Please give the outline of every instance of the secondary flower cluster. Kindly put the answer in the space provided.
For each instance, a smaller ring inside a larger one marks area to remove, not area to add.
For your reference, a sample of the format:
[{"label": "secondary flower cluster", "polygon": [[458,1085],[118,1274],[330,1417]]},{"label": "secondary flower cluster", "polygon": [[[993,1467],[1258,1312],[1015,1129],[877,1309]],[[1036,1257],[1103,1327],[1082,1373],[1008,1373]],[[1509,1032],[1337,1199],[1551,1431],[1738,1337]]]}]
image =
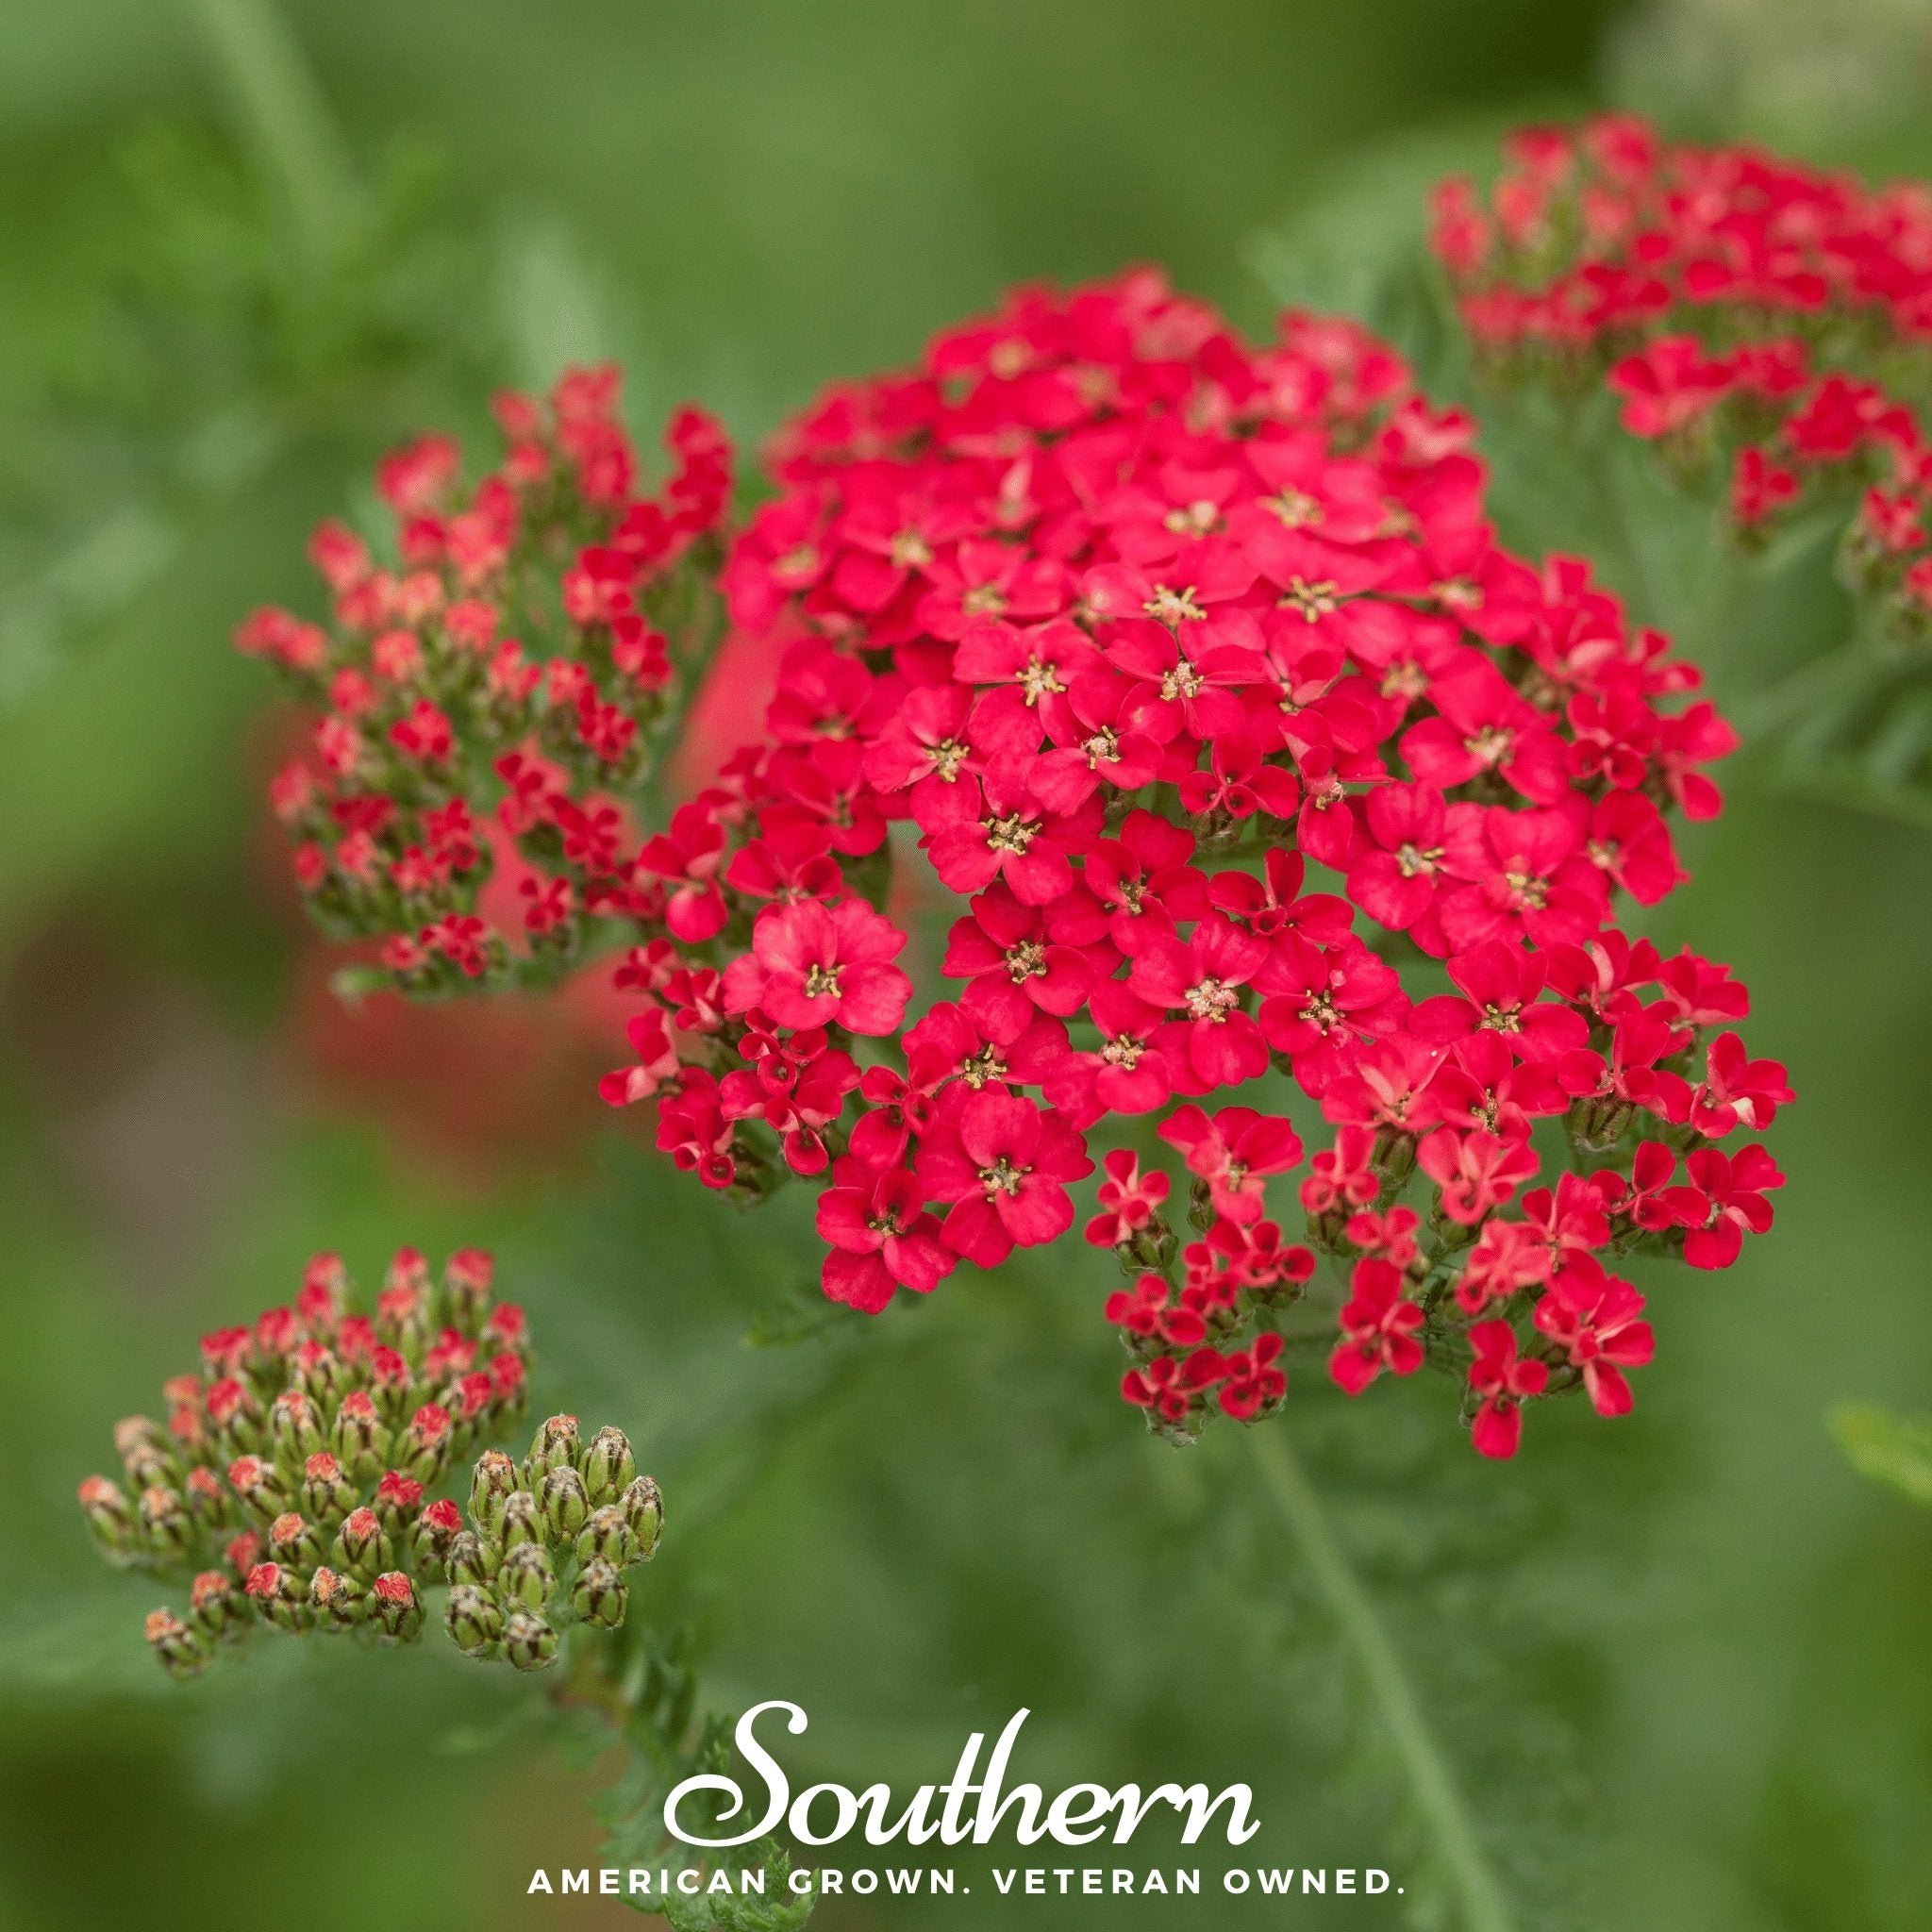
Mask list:
[{"label": "secondary flower cluster", "polygon": [[[1654,905],[1680,880],[1669,815],[1711,816],[1720,798],[1702,769],[1734,741],[1657,634],[1633,630],[1579,560],[1533,567],[1494,544],[1467,420],[1429,408],[1392,353],[1351,325],[1290,315],[1267,348],[1241,345],[1213,313],[1143,273],[1062,298],[1037,291],[934,342],[918,370],[834,391],[779,441],[778,494],[736,541],[724,570],[734,620],[779,667],[763,745],[739,756],[640,856],[669,893],[662,924],[620,969],[645,1003],[608,1099],[655,1104],[658,1144],[708,1186],[761,1192],[781,1169],[819,1179],[825,1291],[862,1309],[1068,1232],[1092,1132],[1148,1116],[1184,1166],[1200,1241],[1182,1251],[1162,1208],[1172,1181],[1116,1150],[1088,1234],[1139,1277],[1108,1309],[1137,1357],[1123,1390],[1160,1428],[1190,1434],[1211,1407],[1246,1419],[1283,1393],[1276,1310],[1303,1293],[1315,1261],[1266,1214],[1265,1186],[1304,1156],[1270,1074],[1292,1079],[1336,1131],[1302,1191],[1314,1244],[1358,1263],[1334,1372],[1350,1388],[1434,1354],[1497,1416],[1522,1395],[1579,1381],[1617,1407],[1608,1324],[1630,1294],[1595,1258],[1640,1237],[1721,1266],[1780,1178],[1761,1150],[1707,1144],[1769,1124],[1789,1089],[1728,1030],[1748,1002],[1725,971],[1688,952],[1668,962],[1615,927],[1618,895]],[[939,968],[951,994],[911,1023],[905,931],[882,911],[894,826],[958,906]],[[1538,1119],[1591,1170],[1539,1188]],[[1536,1363],[1499,1367],[1500,1333],[1520,1331]]]},{"label": "secondary flower cluster", "polygon": [[652,776],[654,742],[671,733],[718,640],[717,534],[731,490],[730,448],[716,423],[693,409],[676,415],[666,432],[677,467],[658,497],[640,495],[633,448],[616,418],[618,373],[608,368],[567,373],[543,406],[516,393],[495,399],[508,451],[498,468],[464,491],[456,442],[429,435],[383,460],[375,486],[394,523],[382,562],[360,537],[333,522],[317,530],[309,551],[333,597],[329,627],[272,608],[255,611],[236,632],[241,649],[274,660],[320,713],[308,750],[272,781],[272,805],[293,842],[296,877],[314,914],[338,937],[380,937],[382,977],[418,993],[466,982],[551,984],[601,918],[652,916],[662,898],[628,876],[639,830],[630,805]]},{"label": "secondary flower cluster", "polygon": [[341,1257],[327,1253],[310,1260],[295,1302],[201,1338],[202,1368],[165,1382],[166,1422],[130,1416],[113,1433],[126,1485],[95,1474],[79,1484],[79,1501],[99,1547],[112,1563],[192,1577],[189,1616],[160,1607],[147,1619],[147,1638],[173,1674],[193,1675],[209,1662],[212,1643],[264,1623],[291,1632],[351,1629],[394,1641],[420,1634],[424,1582],[439,1580],[462,1522],[455,1504],[429,1494],[477,1442],[509,1429],[523,1411],[529,1350],[523,1310],[491,1299],[492,1257],[477,1250],[458,1251],[436,1281],[419,1252],[397,1253],[370,1312],[356,1312]]},{"label": "secondary flower cluster", "polygon": [[1893,625],[1915,637],[1932,629],[1932,536],[1924,517],[1932,482],[1932,443],[1907,394],[1924,394],[1932,325],[1932,193],[1917,181],[1874,188],[1747,146],[1704,147],[1665,142],[1646,121],[1611,114],[1571,130],[1533,128],[1510,138],[1505,173],[1485,200],[1466,179],[1447,181],[1436,192],[1434,246],[1457,288],[1461,315],[1478,349],[1506,366],[1575,381],[1603,379],[1621,399],[1624,428],[1661,443],[1681,469],[1698,468],[1719,448],[1730,452],[1732,516],[1752,533],[1805,500],[1856,499],[1844,557],[1853,582],[1880,597]]}]

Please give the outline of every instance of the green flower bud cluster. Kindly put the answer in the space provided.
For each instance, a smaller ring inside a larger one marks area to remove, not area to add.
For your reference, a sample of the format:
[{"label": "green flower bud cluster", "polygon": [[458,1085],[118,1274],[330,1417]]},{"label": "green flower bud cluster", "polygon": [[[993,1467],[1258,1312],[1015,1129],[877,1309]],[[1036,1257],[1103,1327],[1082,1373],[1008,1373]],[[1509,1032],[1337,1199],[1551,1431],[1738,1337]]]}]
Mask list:
[{"label": "green flower bud cluster", "polygon": [[202,1369],[164,1383],[168,1422],[132,1416],[114,1430],[125,1480],[92,1474],[79,1485],[79,1502],[97,1545],[110,1562],[191,1580],[188,1613],[158,1609],[147,1621],[148,1641],[172,1675],[193,1676],[209,1662],[213,1644],[264,1624],[293,1633],[351,1630],[380,1641],[410,1641],[424,1627],[423,1590],[440,1582],[462,1521],[456,1503],[427,1497],[476,1446],[509,1430],[524,1411],[529,1354],[525,1314],[515,1304],[491,1302],[492,1258],[479,1250],[458,1250],[437,1281],[419,1252],[400,1250],[370,1311],[357,1311],[340,1257],[315,1257],[293,1303],[201,1339]]},{"label": "green flower bud cluster", "polygon": [[455,1536],[447,1557],[447,1628],[460,1649],[481,1661],[504,1661],[524,1672],[544,1668],[557,1657],[561,1631],[574,1623],[613,1630],[625,1621],[628,1593],[625,1572],[653,1556],[662,1531],[663,1505],[656,1481],[638,1473],[630,1445],[621,1430],[608,1426],[585,1443],[575,1416],[558,1415],[541,1424],[521,1466],[502,1451],[486,1451],[476,1462],[469,1507],[469,1525]]}]

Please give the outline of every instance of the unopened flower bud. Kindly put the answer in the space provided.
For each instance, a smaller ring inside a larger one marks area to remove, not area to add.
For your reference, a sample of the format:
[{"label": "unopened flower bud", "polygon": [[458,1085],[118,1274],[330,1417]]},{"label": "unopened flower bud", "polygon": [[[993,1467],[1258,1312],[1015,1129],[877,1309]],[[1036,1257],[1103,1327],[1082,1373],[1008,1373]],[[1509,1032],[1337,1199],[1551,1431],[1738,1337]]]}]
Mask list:
[{"label": "unopened flower bud", "polygon": [[399,1445],[401,1467],[422,1483],[432,1482],[444,1467],[451,1450],[453,1423],[449,1411],[437,1403],[425,1403],[415,1411]]},{"label": "unopened flower bud", "polygon": [[230,1374],[212,1382],[204,1400],[205,1411],[222,1454],[230,1457],[258,1452],[267,1446],[267,1424],[252,1389],[237,1376]]},{"label": "unopened flower bud", "polygon": [[336,1566],[366,1579],[392,1566],[393,1551],[391,1539],[374,1510],[364,1506],[352,1511],[336,1533],[332,1554]]},{"label": "unopened flower bud", "polygon": [[575,1464],[579,1448],[576,1417],[558,1414],[549,1418],[540,1425],[523,1465],[523,1482],[525,1489],[535,1491],[540,1488],[543,1474],[553,1468]]},{"label": "unopened flower bud", "polygon": [[279,1515],[269,1527],[269,1545],[272,1560],[287,1568],[306,1573],[323,1558],[324,1545],[316,1529],[300,1512],[291,1510]]},{"label": "unopened flower bud", "polygon": [[96,1474],[84,1479],[78,1487],[78,1495],[90,1530],[100,1549],[109,1561],[124,1567],[140,1560],[140,1527],[135,1508],[118,1485]]},{"label": "unopened flower bud", "polygon": [[513,1459],[501,1449],[492,1448],[482,1451],[475,1465],[469,1508],[470,1517],[479,1529],[493,1535],[500,1526],[504,1501],[518,1488],[517,1469]]},{"label": "unopened flower bud", "polygon": [[368,1607],[371,1621],[388,1637],[395,1641],[410,1641],[420,1634],[423,1620],[421,1605],[409,1577],[405,1573],[391,1571],[378,1575],[371,1589]]},{"label": "unopened flower bud", "polygon": [[230,1486],[247,1511],[258,1521],[265,1524],[282,1511],[291,1498],[276,1466],[253,1454],[235,1458],[228,1467],[227,1477]]},{"label": "unopened flower bud", "polygon": [[541,1543],[525,1542],[506,1551],[493,1587],[499,1601],[508,1606],[521,1604],[532,1610],[543,1609],[555,1586],[555,1571],[548,1551]]},{"label": "unopened flower bud", "polygon": [[379,1481],[376,1491],[375,1507],[384,1526],[392,1535],[400,1536],[411,1531],[421,1508],[424,1486],[421,1480],[397,1471],[389,1471]]},{"label": "unopened flower bud", "polygon": [[309,1629],[313,1613],[305,1594],[298,1594],[293,1577],[274,1561],[258,1562],[249,1572],[244,1586],[245,1594],[255,1603],[258,1611],[275,1625],[295,1635]]},{"label": "unopened flower bud", "polygon": [[298,1347],[292,1359],[296,1385],[325,1411],[334,1406],[343,1391],[346,1374],[337,1357],[323,1343],[308,1340]]},{"label": "unopened flower bud", "polygon": [[197,1464],[189,1470],[184,1486],[184,1491],[190,1513],[198,1528],[205,1530],[218,1530],[226,1526],[230,1519],[229,1497],[213,1471]]},{"label": "unopened flower bud", "polygon": [[313,1401],[300,1390],[291,1388],[275,1397],[269,1413],[269,1430],[277,1461],[292,1470],[302,1465],[309,1456],[325,1447]]},{"label": "unopened flower bud", "polygon": [[488,1307],[494,1271],[493,1256],[482,1249],[465,1248],[451,1254],[444,1267],[444,1300],[449,1318],[467,1335],[475,1336]]},{"label": "unopened flower bud", "polygon": [[554,1660],[558,1647],[558,1633],[545,1619],[530,1611],[519,1609],[511,1612],[505,1620],[503,1641],[504,1652],[509,1662],[519,1671],[532,1671],[543,1668]]},{"label": "unopened flower bud", "polygon": [[309,1597],[319,1626],[331,1629],[348,1628],[361,1621],[367,1609],[366,1595],[361,1582],[326,1566],[315,1569],[309,1584]]},{"label": "unopened flower bud", "polygon": [[585,1488],[592,1507],[608,1503],[619,1495],[637,1475],[635,1461],[627,1437],[612,1425],[599,1430],[584,1454],[582,1468]]},{"label": "unopened flower bud", "polygon": [[501,1554],[497,1545],[485,1541],[473,1531],[465,1530],[458,1533],[452,1541],[445,1565],[445,1573],[450,1584],[476,1587],[485,1586],[493,1580],[500,1563]]},{"label": "unopened flower bud", "polygon": [[194,1620],[208,1636],[215,1637],[250,1621],[247,1601],[236,1578],[223,1571],[207,1571],[196,1575],[190,1591]]},{"label": "unopened flower bud", "polygon": [[609,1562],[594,1559],[580,1571],[572,1593],[573,1607],[581,1621],[604,1628],[616,1628],[624,1622],[627,1600],[626,1587],[618,1568]]},{"label": "unopened flower bud", "polygon": [[325,1525],[337,1522],[355,1505],[356,1491],[345,1477],[336,1457],[329,1451],[321,1451],[308,1458],[301,1494],[304,1509],[310,1517]]},{"label": "unopened flower bud", "polygon": [[430,1503],[423,1511],[416,1527],[411,1545],[412,1561],[418,1569],[439,1573],[443,1570],[455,1539],[462,1530],[462,1513],[453,1500],[443,1499]]},{"label": "unopened flower bud", "polygon": [[634,1559],[636,1547],[621,1505],[608,1504],[591,1513],[576,1539],[575,1555],[580,1565],[599,1560],[624,1567]]},{"label": "unopened flower bud", "polygon": [[453,1640],[465,1655],[485,1659],[493,1655],[504,1631],[504,1613],[486,1590],[472,1583],[457,1583],[450,1589],[446,1607],[446,1625]]},{"label": "unopened flower bud", "polygon": [[142,1491],[138,1503],[143,1539],[151,1554],[164,1559],[180,1556],[193,1540],[193,1523],[182,1495],[175,1490],[157,1484]]},{"label": "unopened flower bud", "polygon": [[343,1397],[330,1432],[330,1448],[346,1472],[355,1480],[367,1482],[388,1466],[393,1432],[380,1417],[373,1396],[365,1390],[355,1390]]},{"label": "unopened flower bud", "polygon": [[158,1424],[144,1416],[125,1418],[115,1425],[112,1438],[128,1479],[138,1490],[158,1485],[175,1487],[179,1474],[167,1433]]},{"label": "unopened flower bud", "polygon": [[506,1550],[523,1542],[541,1542],[545,1541],[545,1527],[537,1499],[526,1490],[517,1490],[505,1499],[497,1538]]},{"label": "unopened flower bud", "polygon": [[205,1670],[209,1660],[209,1653],[205,1642],[171,1609],[159,1608],[148,1614],[145,1624],[145,1637],[164,1668],[178,1680],[192,1678]]},{"label": "unopened flower bud", "polygon": [[637,1476],[619,1500],[637,1549],[634,1560],[648,1561],[654,1554],[662,1532],[664,1515],[662,1499],[655,1480],[648,1474]]},{"label": "unopened flower bud", "polygon": [[573,1467],[553,1468],[543,1478],[539,1498],[549,1538],[553,1542],[563,1543],[573,1540],[590,1515],[590,1507],[582,1478]]}]

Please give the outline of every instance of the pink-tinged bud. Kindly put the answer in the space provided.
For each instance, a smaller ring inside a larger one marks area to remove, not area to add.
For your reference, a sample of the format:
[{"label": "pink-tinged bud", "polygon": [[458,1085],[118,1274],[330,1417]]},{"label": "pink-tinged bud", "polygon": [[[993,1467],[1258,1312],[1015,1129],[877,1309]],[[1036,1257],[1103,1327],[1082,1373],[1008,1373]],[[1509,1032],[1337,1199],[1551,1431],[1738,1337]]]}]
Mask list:
[{"label": "pink-tinged bud", "polygon": [[533,1491],[539,1489],[544,1474],[551,1469],[576,1464],[579,1455],[577,1418],[570,1415],[555,1415],[541,1424],[523,1464],[523,1485]]},{"label": "pink-tinged bud", "polygon": [[365,1590],[358,1581],[326,1566],[316,1568],[309,1584],[309,1600],[319,1626],[329,1629],[348,1628],[363,1620],[367,1606]]},{"label": "pink-tinged bud", "polygon": [[402,1572],[391,1571],[376,1577],[371,1591],[369,1606],[372,1622],[391,1641],[409,1641],[419,1635],[422,1624],[422,1609],[410,1578]]},{"label": "pink-tinged bud", "polygon": [[508,1419],[523,1407],[526,1392],[525,1359],[517,1354],[506,1351],[493,1356],[489,1367],[495,1403]]},{"label": "pink-tinged bud", "polygon": [[325,1411],[334,1407],[348,1378],[342,1364],[325,1344],[312,1340],[303,1341],[294,1352],[292,1366],[294,1382]]},{"label": "pink-tinged bud", "polygon": [[230,1515],[228,1494],[212,1470],[198,1464],[189,1470],[184,1486],[189,1510],[197,1527],[205,1531],[221,1529],[226,1525]]},{"label": "pink-tinged bud", "polygon": [[469,1371],[475,1359],[475,1344],[465,1338],[453,1326],[440,1330],[436,1341],[424,1357],[423,1375],[434,1387]]},{"label": "pink-tinged bud", "polygon": [[233,1575],[213,1570],[197,1574],[190,1592],[194,1620],[208,1636],[217,1637],[250,1620],[248,1604],[242,1587]]},{"label": "pink-tinged bud", "polygon": [[336,1351],[341,1359],[352,1364],[367,1364],[376,1342],[374,1324],[370,1317],[358,1314],[343,1316],[337,1329],[335,1339]]},{"label": "pink-tinged bud", "polygon": [[269,1545],[273,1560],[286,1568],[306,1572],[323,1557],[323,1544],[315,1529],[299,1511],[289,1510],[276,1517],[269,1529]]},{"label": "pink-tinged bud", "polygon": [[225,1454],[231,1455],[265,1446],[265,1433],[259,1405],[252,1390],[238,1376],[225,1376],[209,1385],[204,1403],[207,1418]]},{"label": "pink-tinged bud", "polygon": [[177,1473],[167,1432],[156,1422],[146,1416],[133,1416],[116,1423],[113,1432],[114,1444],[129,1481],[139,1487],[173,1482]]},{"label": "pink-tinged bud", "polygon": [[664,1519],[663,1502],[658,1486],[651,1476],[644,1474],[637,1477],[626,1489],[619,1500],[636,1546],[636,1560],[646,1561],[654,1555],[661,1536]]},{"label": "pink-tinged bud", "polygon": [[199,1394],[191,1402],[177,1404],[170,1409],[168,1425],[170,1435],[181,1452],[192,1457],[212,1447],[210,1433],[204,1422]]},{"label": "pink-tinged bud", "polygon": [[206,1643],[170,1609],[158,1608],[148,1615],[145,1622],[145,1637],[163,1667],[177,1680],[185,1680],[197,1675],[208,1667],[209,1656]]},{"label": "pink-tinged bud", "polygon": [[246,1509],[264,1524],[279,1513],[290,1498],[276,1466],[257,1456],[247,1455],[237,1458],[227,1467],[228,1483]]},{"label": "pink-tinged bud", "polygon": [[325,1447],[315,1404],[299,1389],[287,1389],[275,1398],[269,1412],[269,1428],[278,1460],[292,1467],[306,1461],[308,1456]]},{"label": "pink-tinged bud", "polygon": [[411,1543],[412,1561],[420,1569],[440,1573],[445,1566],[453,1541],[463,1528],[461,1511],[453,1500],[441,1499],[428,1505],[421,1513]]},{"label": "pink-tinged bud", "polygon": [[522,1542],[506,1550],[494,1585],[496,1597],[508,1607],[519,1604],[531,1610],[541,1611],[547,1604],[556,1583],[554,1564],[546,1548],[539,1542]]},{"label": "pink-tinged bud", "polygon": [[411,1532],[421,1507],[424,1490],[424,1483],[414,1476],[392,1469],[384,1474],[377,1486],[375,1507],[384,1526],[391,1534],[402,1538]]},{"label": "pink-tinged bud", "polygon": [[393,1561],[393,1543],[375,1510],[364,1506],[350,1512],[337,1531],[331,1554],[337,1567],[366,1579],[391,1567]]},{"label": "pink-tinged bud", "polygon": [[296,1313],[306,1333],[312,1339],[331,1341],[340,1322],[347,1274],[341,1257],[333,1253],[323,1253],[311,1257],[305,1270],[302,1287],[297,1298]]},{"label": "pink-tinged bud", "polygon": [[331,1452],[322,1451],[308,1458],[302,1491],[303,1507],[309,1516],[324,1525],[335,1524],[354,1506],[356,1493],[354,1487],[345,1477],[337,1458]]},{"label": "pink-tinged bud", "polygon": [[525,1542],[544,1542],[545,1527],[536,1497],[526,1490],[517,1490],[505,1499],[496,1539],[506,1551]]},{"label": "pink-tinged bud", "polygon": [[489,1299],[494,1276],[494,1257],[490,1252],[475,1248],[462,1248],[450,1255],[444,1268],[444,1283],[452,1312],[468,1333],[475,1333],[483,1308]]},{"label": "pink-tinged bud", "polygon": [[224,1556],[231,1570],[239,1577],[244,1577],[260,1558],[262,1544],[261,1537],[256,1530],[244,1530],[225,1546]]},{"label": "pink-tinged bud", "polygon": [[268,1364],[278,1362],[292,1350],[301,1338],[301,1332],[293,1310],[285,1306],[265,1310],[257,1320],[254,1331],[255,1353],[258,1359]]},{"label": "pink-tinged bud", "polygon": [[238,1325],[211,1331],[201,1338],[200,1350],[205,1368],[210,1378],[223,1379],[238,1375],[248,1361],[253,1341],[252,1331],[248,1327]]},{"label": "pink-tinged bud", "polygon": [[406,1432],[403,1445],[405,1469],[423,1483],[433,1480],[446,1463],[452,1444],[453,1420],[448,1410],[435,1403],[425,1403],[416,1410]]},{"label": "pink-tinged bud", "polygon": [[383,1292],[389,1294],[404,1290],[419,1294],[428,1289],[430,1280],[428,1263],[424,1254],[416,1247],[405,1245],[396,1250],[387,1269]]},{"label": "pink-tinged bud", "polygon": [[593,1560],[581,1570],[572,1591],[572,1606],[580,1622],[598,1627],[614,1629],[623,1624],[627,1607],[626,1586],[617,1567],[607,1561]]},{"label": "pink-tinged bud", "polygon": [[558,1633],[545,1619],[528,1610],[517,1609],[506,1619],[502,1642],[504,1653],[509,1662],[520,1671],[533,1671],[544,1668],[554,1660],[558,1650]]},{"label": "pink-tinged bud", "polygon": [[91,1532],[106,1558],[124,1568],[140,1560],[140,1527],[134,1507],[118,1485],[96,1474],[81,1480],[77,1494]]},{"label": "pink-tinged bud", "polygon": [[484,1331],[487,1337],[502,1348],[522,1354],[527,1347],[527,1319],[522,1307],[515,1304],[500,1304],[491,1310]]},{"label": "pink-tinged bud", "polygon": [[443,1400],[466,1436],[473,1435],[495,1406],[495,1387],[490,1373],[479,1371],[463,1376],[443,1393]]},{"label": "pink-tinged bud", "polygon": [[400,1351],[383,1343],[376,1343],[371,1349],[369,1366],[373,1391],[379,1411],[391,1425],[399,1424],[409,1412],[412,1399],[412,1378],[407,1359]]},{"label": "pink-tinged bud", "polygon": [[387,1467],[393,1433],[381,1418],[369,1391],[357,1390],[343,1397],[330,1433],[330,1448],[348,1474],[358,1481],[369,1481]]},{"label": "pink-tinged bud", "polygon": [[180,1557],[193,1540],[193,1525],[182,1495],[175,1490],[157,1483],[142,1491],[138,1503],[143,1539],[151,1555],[165,1559]]},{"label": "pink-tinged bud", "polygon": [[504,1614],[486,1590],[469,1583],[458,1583],[450,1589],[446,1608],[446,1626],[453,1641],[464,1654],[483,1661],[495,1657],[504,1627]]},{"label": "pink-tinged bud", "polygon": [[256,1564],[248,1574],[244,1586],[245,1594],[254,1602],[258,1613],[276,1626],[291,1634],[301,1634],[309,1628],[313,1615],[303,1586],[276,1562],[269,1561]]}]

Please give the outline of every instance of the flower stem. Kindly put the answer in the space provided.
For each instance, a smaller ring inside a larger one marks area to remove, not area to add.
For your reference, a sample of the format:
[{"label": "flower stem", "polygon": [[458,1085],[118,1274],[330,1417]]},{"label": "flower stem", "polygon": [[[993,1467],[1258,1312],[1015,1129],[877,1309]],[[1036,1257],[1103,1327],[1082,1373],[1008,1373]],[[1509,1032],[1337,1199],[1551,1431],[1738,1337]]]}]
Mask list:
[{"label": "flower stem", "polygon": [[309,247],[319,256],[330,255],[350,224],[358,192],[342,136],[300,46],[272,0],[190,0],[247,124],[249,136],[269,170],[279,178]]},{"label": "flower stem", "polygon": [[1410,1684],[1363,1588],[1349,1566],[1314,1489],[1278,1420],[1242,1430],[1264,1479],[1359,1663],[1372,1696],[1431,1829],[1459,1901],[1468,1932],[1513,1932],[1513,1919],[1488,1863],[1453,1775],[1428,1726]]}]

